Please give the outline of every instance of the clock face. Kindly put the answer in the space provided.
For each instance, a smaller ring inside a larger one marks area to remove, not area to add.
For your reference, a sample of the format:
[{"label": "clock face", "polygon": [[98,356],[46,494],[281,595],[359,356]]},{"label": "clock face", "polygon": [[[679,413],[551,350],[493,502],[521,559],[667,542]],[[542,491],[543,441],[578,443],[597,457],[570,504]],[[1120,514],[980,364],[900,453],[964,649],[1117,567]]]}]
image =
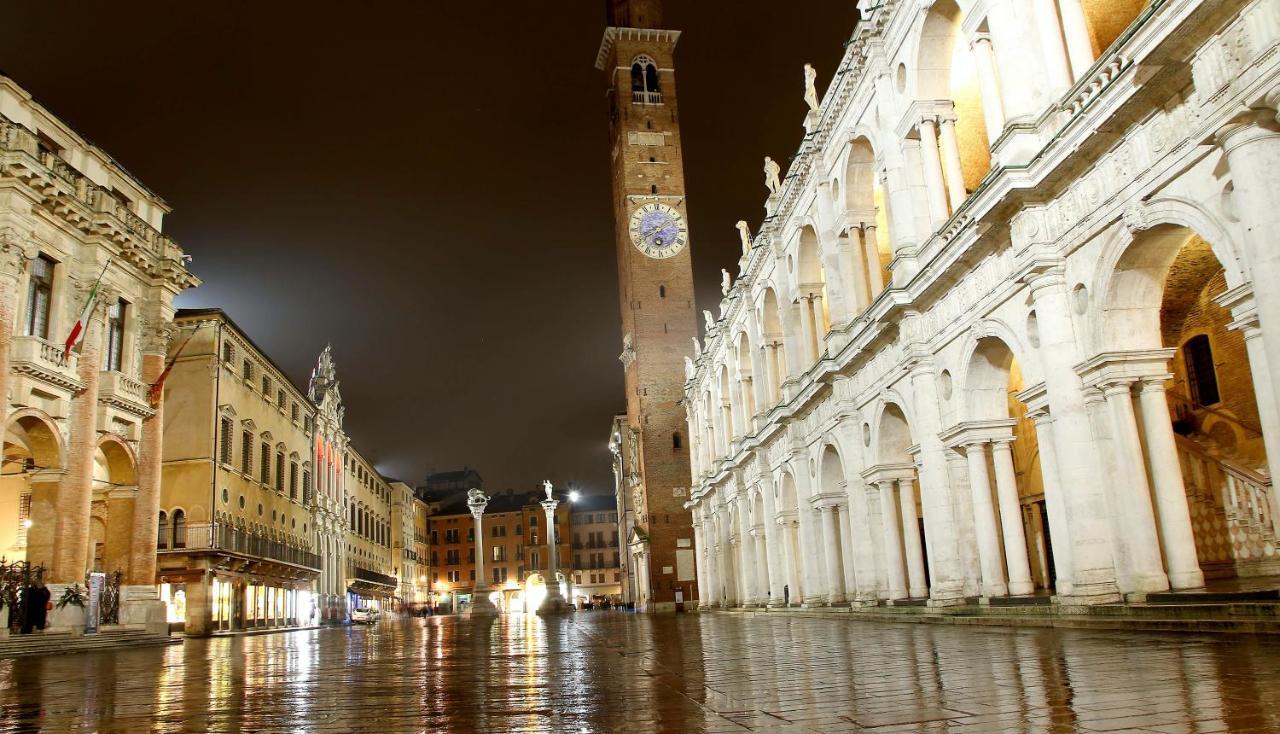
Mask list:
[{"label": "clock face", "polygon": [[677,210],[664,204],[650,203],[638,207],[633,213],[630,220],[630,238],[634,245],[647,256],[659,259],[669,258],[679,253],[688,242],[687,226]]}]

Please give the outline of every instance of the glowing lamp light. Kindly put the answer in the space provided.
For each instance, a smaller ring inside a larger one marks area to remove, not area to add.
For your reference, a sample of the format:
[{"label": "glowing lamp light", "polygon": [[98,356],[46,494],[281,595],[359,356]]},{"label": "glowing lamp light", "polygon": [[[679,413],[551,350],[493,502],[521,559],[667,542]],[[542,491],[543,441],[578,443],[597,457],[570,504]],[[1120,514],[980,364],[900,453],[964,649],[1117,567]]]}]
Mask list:
[{"label": "glowing lamp light", "polygon": [[23,520],[23,527],[26,529],[30,529],[33,525],[33,521],[30,518]]},{"label": "glowing lamp light", "polygon": [[580,493],[576,490],[571,490],[568,494],[569,501],[576,503],[580,498]]}]

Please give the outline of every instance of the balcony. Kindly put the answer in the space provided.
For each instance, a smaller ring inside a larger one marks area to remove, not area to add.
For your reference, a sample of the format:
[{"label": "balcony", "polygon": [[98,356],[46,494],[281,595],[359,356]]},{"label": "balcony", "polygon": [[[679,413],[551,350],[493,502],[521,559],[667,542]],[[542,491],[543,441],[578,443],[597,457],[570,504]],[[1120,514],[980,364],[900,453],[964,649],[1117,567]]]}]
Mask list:
[{"label": "balcony", "polygon": [[282,563],[318,572],[321,568],[321,560],[318,555],[283,543],[252,534],[234,527],[217,523],[189,524],[182,536],[175,539],[174,547],[158,547],[158,553],[220,552]]},{"label": "balcony", "polygon": [[352,568],[354,573],[353,580],[357,582],[364,582],[371,584],[388,587],[393,589],[399,586],[399,580],[395,577],[356,566]]},{"label": "balcony", "polygon": [[79,356],[74,353],[67,355],[67,360],[63,361],[63,348],[37,336],[15,336],[12,341],[11,354],[11,369],[16,373],[29,375],[44,382],[67,390],[76,391],[83,389],[84,385],[78,378],[77,369]]},{"label": "balcony", "polygon": [[152,415],[154,412],[150,405],[147,385],[118,371],[104,371],[100,373],[99,396],[100,401],[121,409],[144,417]]},{"label": "balcony", "polygon": [[632,100],[633,104],[640,104],[659,105],[663,104],[663,96],[661,92],[649,91],[633,90],[632,95]]}]

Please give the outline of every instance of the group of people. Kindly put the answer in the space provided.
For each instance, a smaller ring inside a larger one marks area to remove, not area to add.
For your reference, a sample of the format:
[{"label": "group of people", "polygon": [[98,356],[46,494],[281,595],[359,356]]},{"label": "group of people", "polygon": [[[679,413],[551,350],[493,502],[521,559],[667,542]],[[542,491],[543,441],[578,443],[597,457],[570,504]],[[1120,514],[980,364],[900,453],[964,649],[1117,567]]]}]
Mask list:
[{"label": "group of people", "polygon": [[41,580],[36,580],[24,589],[21,600],[23,611],[21,630],[21,634],[29,634],[36,630],[42,630],[46,627],[48,610],[52,607],[51,592]]}]

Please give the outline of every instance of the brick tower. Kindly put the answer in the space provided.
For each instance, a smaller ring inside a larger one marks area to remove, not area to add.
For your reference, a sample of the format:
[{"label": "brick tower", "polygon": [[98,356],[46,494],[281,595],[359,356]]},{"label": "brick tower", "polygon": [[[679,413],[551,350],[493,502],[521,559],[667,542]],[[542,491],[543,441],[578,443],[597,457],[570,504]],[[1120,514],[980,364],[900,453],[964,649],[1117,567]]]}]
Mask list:
[{"label": "brick tower", "polygon": [[626,436],[616,436],[620,451],[627,452],[626,491],[636,523],[627,541],[632,597],[646,611],[673,610],[678,587],[687,603],[695,598],[696,584],[691,515],[684,507],[691,481],[686,418],[681,403],[685,357],[697,332],[673,56],[680,32],[661,29],[661,4],[656,0],[609,0],[607,26],[597,58],[597,68],[608,72],[616,239],[627,410]]}]

